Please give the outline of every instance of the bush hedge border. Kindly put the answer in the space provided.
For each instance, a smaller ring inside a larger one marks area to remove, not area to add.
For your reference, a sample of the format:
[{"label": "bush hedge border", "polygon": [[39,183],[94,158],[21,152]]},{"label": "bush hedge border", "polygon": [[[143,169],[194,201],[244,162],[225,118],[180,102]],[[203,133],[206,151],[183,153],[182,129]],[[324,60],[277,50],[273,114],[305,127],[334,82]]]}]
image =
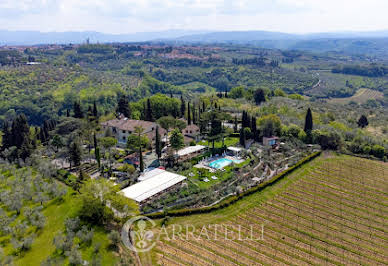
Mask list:
[{"label": "bush hedge border", "polygon": [[227,207],[241,199],[254,193],[262,190],[266,187],[270,185],[274,184],[282,179],[286,176],[300,167],[306,163],[311,161],[320,155],[321,155],[321,151],[313,153],[299,161],[296,164],[272,178],[272,179],[262,183],[243,192],[237,195],[234,195],[226,198],[222,201],[212,206],[196,208],[187,208],[183,209],[160,212],[143,215],[149,218],[154,219],[163,218],[167,216],[172,217],[184,216],[189,215],[207,213]]}]

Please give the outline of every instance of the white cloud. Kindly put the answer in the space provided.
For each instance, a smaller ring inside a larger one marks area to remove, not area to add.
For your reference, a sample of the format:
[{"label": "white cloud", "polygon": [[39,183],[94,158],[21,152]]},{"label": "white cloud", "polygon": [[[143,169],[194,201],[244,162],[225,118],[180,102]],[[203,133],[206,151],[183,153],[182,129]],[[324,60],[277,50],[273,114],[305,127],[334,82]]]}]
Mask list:
[{"label": "white cloud", "polygon": [[0,29],[55,31],[80,30],[92,30],[105,32],[118,33],[165,30],[171,28],[223,30],[272,30],[290,32],[304,32],[383,29],[388,27],[388,17],[385,13],[388,8],[388,1],[382,0],[327,0],[323,1],[317,0],[0,0]]}]

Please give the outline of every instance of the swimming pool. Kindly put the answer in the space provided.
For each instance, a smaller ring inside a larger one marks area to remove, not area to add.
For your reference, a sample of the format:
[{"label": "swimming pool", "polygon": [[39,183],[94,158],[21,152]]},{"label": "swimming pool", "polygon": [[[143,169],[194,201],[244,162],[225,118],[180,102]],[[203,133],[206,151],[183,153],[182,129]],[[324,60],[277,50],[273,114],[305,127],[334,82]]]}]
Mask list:
[{"label": "swimming pool", "polygon": [[229,165],[234,161],[226,158],[221,158],[219,159],[218,159],[209,163],[209,166],[216,169],[221,169]]}]

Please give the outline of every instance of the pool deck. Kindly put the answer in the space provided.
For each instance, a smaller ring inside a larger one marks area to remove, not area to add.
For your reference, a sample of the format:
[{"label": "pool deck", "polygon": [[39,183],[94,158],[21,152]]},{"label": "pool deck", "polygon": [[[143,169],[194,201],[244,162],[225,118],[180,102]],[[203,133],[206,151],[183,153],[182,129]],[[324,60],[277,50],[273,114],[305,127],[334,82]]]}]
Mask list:
[{"label": "pool deck", "polygon": [[222,171],[224,167],[217,169],[209,166],[210,163],[223,158],[228,159],[234,162],[237,161],[245,161],[240,158],[237,158],[233,156],[224,155],[226,156],[217,156],[211,157],[198,163],[199,164],[194,165],[195,168],[203,168],[208,170],[211,172],[219,170]]}]

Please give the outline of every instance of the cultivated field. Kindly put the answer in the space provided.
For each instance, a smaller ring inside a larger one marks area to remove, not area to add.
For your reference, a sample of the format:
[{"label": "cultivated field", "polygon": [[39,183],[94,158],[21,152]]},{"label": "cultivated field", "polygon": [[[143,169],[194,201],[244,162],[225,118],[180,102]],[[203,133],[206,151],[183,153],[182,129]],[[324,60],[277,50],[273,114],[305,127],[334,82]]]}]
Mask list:
[{"label": "cultivated field", "polygon": [[367,100],[372,99],[378,99],[383,98],[383,93],[375,90],[373,90],[362,88],[364,89],[359,89],[356,93],[356,94],[350,97],[342,98],[334,98],[329,101],[332,103],[346,104],[352,101],[361,104],[367,102]]},{"label": "cultivated field", "polygon": [[[170,219],[167,225],[170,233],[173,224],[185,225],[190,224],[195,226],[194,236],[159,241],[151,253],[141,255],[144,264],[157,263],[161,265],[354,265],[387,265],[388,261],[388,164],[347,156],[339,156],[326,154],[305,165],[279,182],[224,209],[213,213]],[[219,224],[229,225],[228,240],[225,239],[225,230],[208,230],[204,233],[202,225]],[[251,233],[253,227],[253,240]]]}]

